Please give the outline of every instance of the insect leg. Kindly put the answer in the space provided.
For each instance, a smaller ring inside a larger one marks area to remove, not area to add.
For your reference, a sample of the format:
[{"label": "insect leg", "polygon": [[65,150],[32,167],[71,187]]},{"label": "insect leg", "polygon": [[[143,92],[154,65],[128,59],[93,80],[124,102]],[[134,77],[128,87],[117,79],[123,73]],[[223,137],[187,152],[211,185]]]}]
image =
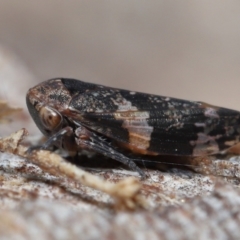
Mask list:
[{"label": "insect leg", "polygon": [[120,162],[126,165],[131,169],[138,172],[141,175],[142,179],[146,177],[145,173],[137,166],[133,160],[133,159],[127,157],[113,148],[110,143],[106,141],[100,136],[92,132],[81,126],[80,126],[75,130],[76,137],[75,142],[76,140],[77,145],[83,148],[87,149],[92,150],[105,156],[111,158]]},{"label": "insect leg", "polygon": [[64,137],[69,136],[73,134],[73,131],[71,127],[66,127],[62,129],[52,136],[42,145],[42,149],[47,149],[52,145],[58,141],[64,136]]},{"label": "insect leg", "polygon": [[60,140],[65,136],[69,136],[73,134],[73,131],[71,127],[66,127],[62,129],[55,134],[50,137],[44,144],[30,147],[27,151],[27,153],[31,153],[34,150],[43,149],[43,150],[47,149],[51,146],[52,146]]}]

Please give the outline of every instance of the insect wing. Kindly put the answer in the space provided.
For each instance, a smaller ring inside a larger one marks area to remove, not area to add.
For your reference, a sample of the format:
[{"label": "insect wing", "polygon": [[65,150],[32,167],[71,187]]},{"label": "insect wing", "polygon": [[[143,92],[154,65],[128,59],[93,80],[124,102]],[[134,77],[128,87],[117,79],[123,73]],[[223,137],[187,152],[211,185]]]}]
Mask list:
[{"label": "insect wing", "polygon": [[85,91],[78,92],[77,86],[74,89],[75,93],[69,107],[73,112],[77,113],[74,120],[82,124],[93,131],[105,136],[114,141],[121,144],[135,152],[140,153],[154,155],[160,154],[173,155],[196,156],[207,154],[214,154],[226,149],[238,142],[239,130],[239,112],[230,109],[220,108],[203,103],[183,100],[124,90],[106,87],[99,85],[92,85],[92,88]]}]

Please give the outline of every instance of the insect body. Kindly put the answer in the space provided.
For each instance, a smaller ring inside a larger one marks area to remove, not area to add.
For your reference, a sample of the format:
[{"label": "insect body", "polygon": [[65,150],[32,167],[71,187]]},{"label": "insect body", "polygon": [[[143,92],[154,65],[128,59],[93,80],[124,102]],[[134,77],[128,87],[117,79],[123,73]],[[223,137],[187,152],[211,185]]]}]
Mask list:
[{"label": "insect body", "polygon": [[73,79],[58,78],[46,81],[30,89],[27,94],[27,105],[30,113],[36,124],[45,136],[50,137],[42,148],[46,148],[53,144],[72,152],[76,152],[82,149],[92,150],[128,165],[131,169],[138,171],[140,175],[144,176],[144,172],[136,165],[133,158],[124,154],[124,148],[143,157],[161,155],[194,156],[210,155],[219,153],[226,150],[239,142],[240,128],[240,112],[203,103],[172,98],[102,86]]}]

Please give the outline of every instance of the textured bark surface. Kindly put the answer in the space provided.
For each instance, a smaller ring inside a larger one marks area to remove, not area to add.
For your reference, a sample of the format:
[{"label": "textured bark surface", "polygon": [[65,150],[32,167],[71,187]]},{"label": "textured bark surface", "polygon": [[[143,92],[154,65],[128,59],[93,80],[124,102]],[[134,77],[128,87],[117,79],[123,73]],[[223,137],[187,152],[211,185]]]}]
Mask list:
[{"label": "textured bark surface", "polygon": [[[114,168],[110,170],[100,169],[86,173],[80,170],[74,165],[67,163],[57,155],[46,151],[41,151],[26,157],[25,151],[27,148],[20,143],[26,134],[26,130],[21,130],[7,138],[0,140],[0,190],[1,198],[0,205],[1,213],[0,230],[1,238],[16,239],[136,239],[160,239],[192,239],[194,235],[196,239],[237,239],[240,234],[239,226],[240,222],[240,196],[239,181],[237,177],[230,178],[209,176],[195,173],[191,171],[175,169],[170,172],[163,172],[155,170],[146,170],[150,176],[142,182],[126,177],[137,174],[132,172]],[[48,162],[43,164],[41,160]]]}]

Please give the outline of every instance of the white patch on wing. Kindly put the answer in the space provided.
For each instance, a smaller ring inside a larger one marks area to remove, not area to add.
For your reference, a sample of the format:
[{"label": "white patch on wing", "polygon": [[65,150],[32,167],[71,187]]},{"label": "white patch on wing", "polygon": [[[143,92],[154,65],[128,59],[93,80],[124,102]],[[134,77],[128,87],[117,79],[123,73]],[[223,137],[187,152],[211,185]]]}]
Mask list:
[{"label": "white patch on wing", "polygon": [[194,146],[193,152],[193,156],[198,156],[206,154],[208,155],[210,154],[214,154],[219,153],[220,150],[218,145],[216,141],[216,139],[220,138],[221,136],[222,135],[214,136],[210,136],[204,133],[198,133],[198,139],[190,142],[191,145]]},{"label": "white patch on wing", "polygon": [[219,118],[219,116],[216,109],[209,107],[205,109],[204,114],[206,117],[215,118]]},{"label": "white patch on wing", "polygon": [[197,121],[194,125],[197,127],[201,127],[205,128],[206,127],[206,123],[198,122]]},{"label": "white patch on wing", "polygon": [[118,110],[116,111],[137,111],[137,108],[131,105],[133,104],[131,102],[126,100],[126,99],[122,97],[119,97],[115,99],[111,98],[112,102],[117,106],[118,106]]},{"label": "white patch on wing", "polygon": [[138,111],[133,111],[119,112],[119,111],[115,113],[114,114],[115,119],[124,121],[122,126],[123,128],[128,129],[129,135],[129,144],[134,146],[139,149],[142,149],[147,150],[150,144],[151,136],[151,135],[153,131],[153,127],[148,124],[147,119],[149,119],[149,113],[145,111],[140,112]]},{"label": "white patch on wing", "polygon": [[146,150],[148,149],[150,145],[151,135],[153,131],[153,127],[148,124],[149,114],[149,112],[145,111],[140,111],[136,108],[138,107],[133,106],[131,102],[126,99],[119,94],[118,94],[117,98],[113,99],[112,97],[111,99],[116,106],[118,107],[117,111],[113,114],[115,118],[115,119],[123,121],[122,127],[128,130],[129,136],[128,142],[130,146],[131,146],[138,150]]}]

